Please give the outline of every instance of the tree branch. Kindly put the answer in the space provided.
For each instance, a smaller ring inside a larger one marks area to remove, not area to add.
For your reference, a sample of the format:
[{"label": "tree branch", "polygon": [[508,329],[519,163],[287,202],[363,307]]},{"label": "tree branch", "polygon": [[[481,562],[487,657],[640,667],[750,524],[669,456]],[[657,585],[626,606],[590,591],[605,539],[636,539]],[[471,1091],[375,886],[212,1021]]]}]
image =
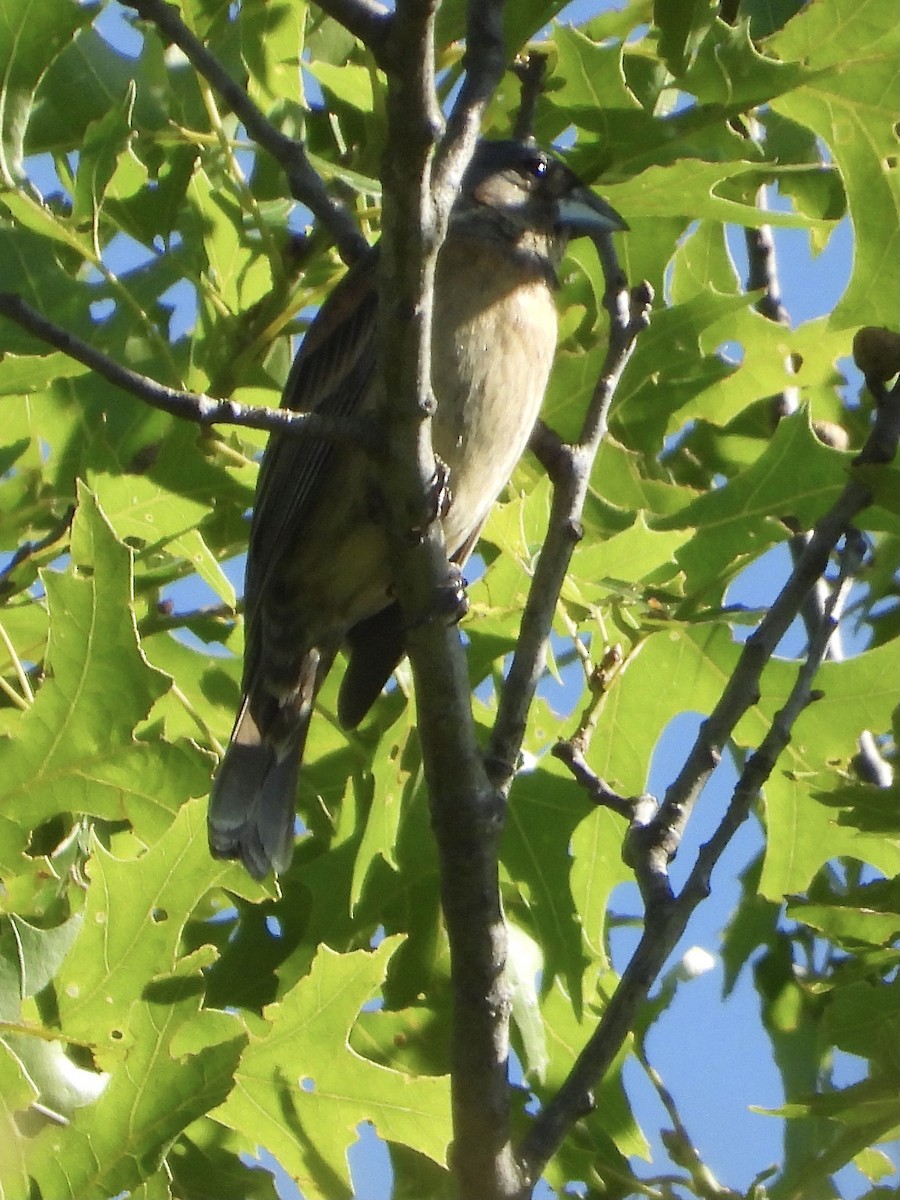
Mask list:
[{"label": "tree branch", "polygon": [[[825,569],[833,550],[849,529],[855,517],[871,502],[871,492],[861,477],[852,475],[834,506],[818,521],[786,584],[742,650],[739,661],[720,698],[702,727],[680,773],[668,790],[657,815],[644,829],[634,831],[635,852],[654,862],[655,888],[667,890],[668,865],[679,843],[694,804],[704,788],[739,720],[758,699],[763,669]],[[882,404],[863,450],[855,461],[855,467],[892,461],[900,434],[900,392],[895,388],[894,402]]]},{"label": "tree branch", "polygon": [[533,138],[537,104],[543,90],[548,58],[546,53],[539,51],[531,51],[516,60],[512,68],[521,84],[521,96],[513,136],[522,141]]},{"label": "tree branch", "polygon": [[[790,738],[792,727],[805,707],[818,698],[811,684],[827,652],[828,644],[852,581],[851,573],[857,561],[846,562],[840,585],[834,592],[785,705],[775,717],[762,743],[746,762],[724,818],[708,842],[701,848],[685,885],[676,898],[667,887],[664,896],[658,886],[658,865],[653,844],[642,846],[634,864],[643,893],[648,899],[643,935],[597,1027],[558,1092],[537,1116],[518,1153],[524,1176],[533,1183],[573,1125],[592,1105],[592,1090],[610,1066],[633,1025],[635,1015],[685,929],[692,912],[709,893],[711,873],[734,834],[747,817],[753,803]],[[840,500],[832,512],[841,508]]]},{"label": "tree branch", "polygon": [[15,293],[0,293],[0,313],[30,333],[88,368],[118,388],[171,415],[203,425],[226,424],[258,429],[298,437],[315,437],[325,441],[367,443],[372,440],[370,425],[364,418],[337,418],[317,412],[302,413],[287,409],[252,406],[171,388],[120,364],[78,337],[47,319]]},{"label": "tree branch", "polygon": [[453,1007],[451,1036],[452,1170],[461,1200],[503,1200],[519,1193],[519,1184],[509,1137],[508,1036],[510,1000],[504,974],[508,943],[500,903],[497,860],[504,805],[486,778],[474,728],[466,661],[457,626],[435,618],[435,599],[454,587],[440,523],[434,520],[435,464],[429,418],[434,406],[430,375],[434,268],[462,173],[474,147],[477,128],[470,128],[447,151],[441,171],[434,167],[434,150],[443,125],[434,87],[433,0],[398,0],[388,51],[388,134],[385,157],[381,253],[380,340],[387,457],[379,476],[384,495],[396,591],[408,630],[407,647],[415,682],[419,733],[440,865],[441,897],[450,948]]},{"label": "tree branch", "polygon": [[329,193],[323,181],[311,164],[303,144],[285,135],[265,117],[244,88],[231,77],[222,64],[184,23],[176,7],[165,0],[124,0],[139,16],[155,25],[165,40],[178,46],[200,75],[206,79],[222,97],[247,130],[248,135],[274,158],[286,173],[292,197],[307,207],[331,232],[342,257],[349,265],[367,250],[367,244],[347,209]]},{"label": "tree branch", "polygon": [[543,427],[531,443],[555,484],[547,535],[542,547],[522,619],[516,650],[501,694],[487,758],[489,775],[497,787],[508,792],[516,770],[530,706],[545,668],[547,648],[557,601],[573,552],[581,534],[580,521],[596,454],[607,429],[608,412],[618,383],[639,334],[648,325],[652,294],[648,284],[642,284],[629,296],[609,236],[597,241],[607,286],[606,305],[610,314],[610,332],[606,358],[576,444],[564,445]]},{"label": "tree branch", "polygon": [[467,11],[466,47],[463,63],[465,78],[450,115],[434,172],[434,192],[441,211],[447,217],[479,135],[485,109],[502,78],[506,63],[506,50],[503,26],[504,0],[470,0]]}]

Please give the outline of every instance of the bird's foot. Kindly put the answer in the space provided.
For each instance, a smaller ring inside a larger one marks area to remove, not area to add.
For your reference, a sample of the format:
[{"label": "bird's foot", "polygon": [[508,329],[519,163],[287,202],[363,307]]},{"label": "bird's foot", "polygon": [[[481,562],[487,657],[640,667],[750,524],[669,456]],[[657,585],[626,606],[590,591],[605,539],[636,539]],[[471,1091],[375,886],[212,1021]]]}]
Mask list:
[{"label": "bird's foot", "polygon": [[452,494],[450,486],[450,471],[446,464],[436,457],[435,472],[427,487],[423,519],[410,529],[410,534],[413,541],[418,542],[422,540],[426,531],[435,521],[443,519],[449,512],[452,501]]},{"label": "bird's foot", "polygon": [[457,566],[451,562],[447,578],[437,591],[436,598],[435,615],[446,619],[449,624],[457,624],[468,612],[470,607],[466,590],[467,582]]},{"label": "bird's foot", "polygon": [[438,620],[444,621],[448,624],[457,624],[469,611],[469,603],[466,591],[467,582],[456,565],[450,562],[448,576],[435,590],[432,603],[418,615],[413,617],[406,624],[407,631]]}]

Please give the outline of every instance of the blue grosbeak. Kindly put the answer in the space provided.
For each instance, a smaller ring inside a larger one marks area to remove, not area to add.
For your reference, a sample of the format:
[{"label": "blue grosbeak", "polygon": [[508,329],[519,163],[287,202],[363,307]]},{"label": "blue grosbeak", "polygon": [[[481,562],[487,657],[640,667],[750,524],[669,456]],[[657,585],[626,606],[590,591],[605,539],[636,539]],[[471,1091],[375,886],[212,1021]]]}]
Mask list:
[{"label": "blue grosbeak", "polygon": [[[240,858],[255,878],[286,869],[292,853],[297,775],[316,695],[340,648],[349,649],[349,662],[339,694],[338,717],[350,729],[362,719],[404,654],[404,633],[398,605],[392,599],[387,539],[372,502],[369,465],[363,448],[272,435],[261,466],[246,569],[244,694],[232,737],[211,791],[208,829],[214,856]],[[555,275],[569,237],[626,229],[624,221],[561,162],[527,143],[482,141],[465,176],[436,268],[431,378],[437,402],[432,431],[434,450],[449,474],[450,501],[441,516],[448,553],[459,567],[469,556],[491,508],[525,448],[539,412],[556,347]],[[372,249],[336,287],[307,332],[288,378],[283,406],[347,417],[374,409],[377,313],[377,249]]]}]

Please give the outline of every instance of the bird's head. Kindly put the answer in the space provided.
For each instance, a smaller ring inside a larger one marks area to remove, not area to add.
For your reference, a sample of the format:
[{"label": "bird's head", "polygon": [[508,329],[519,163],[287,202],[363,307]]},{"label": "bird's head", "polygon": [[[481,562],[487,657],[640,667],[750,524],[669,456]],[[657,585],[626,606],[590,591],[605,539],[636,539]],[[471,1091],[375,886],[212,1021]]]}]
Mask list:
[{"label": "bird's head", "polygon": [[532,144],[514,141],[481,141],[466,172],[453,220],[461,224],[490,222],[495,233],[517,242],[535,236],[560,254],[569,238],[628,230],[626,222],[609,204],[586,187],[570,168],[557,158]]}]

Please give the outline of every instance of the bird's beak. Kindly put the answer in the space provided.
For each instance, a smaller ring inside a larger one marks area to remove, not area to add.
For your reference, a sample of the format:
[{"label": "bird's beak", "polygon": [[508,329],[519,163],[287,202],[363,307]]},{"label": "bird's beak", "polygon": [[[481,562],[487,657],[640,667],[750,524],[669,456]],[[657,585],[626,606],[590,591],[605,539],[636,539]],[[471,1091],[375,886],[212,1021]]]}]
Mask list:
[{"label": "bird's beak", "polygon": [[628,231],[629,227],[625,221],[608,203],[584,186],[578,186],[557,201],[558,215],[558,224],[572,236]]}]

